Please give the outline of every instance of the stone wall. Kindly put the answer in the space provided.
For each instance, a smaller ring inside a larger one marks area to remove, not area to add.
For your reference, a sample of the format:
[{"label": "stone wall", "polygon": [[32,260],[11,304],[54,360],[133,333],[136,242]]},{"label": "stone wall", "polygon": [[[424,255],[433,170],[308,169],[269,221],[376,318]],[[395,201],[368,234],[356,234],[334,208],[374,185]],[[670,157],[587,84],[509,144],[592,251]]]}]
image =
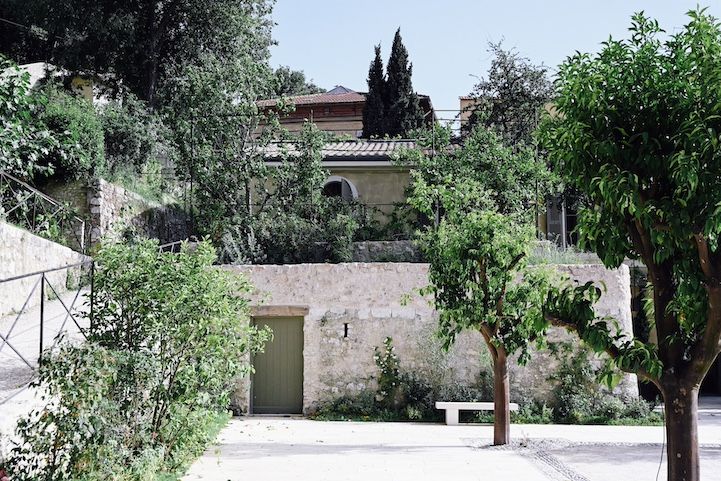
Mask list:
[{"label": "stone wall", "polygon": [[119,186],[100,179],[87,191],[87,203],[89,207],[90,223],[90,238],[91,244],[95,244],[104,238],[117,238],[129,230],[136,233],[152,238],[157,238],[162,243],[186,239],[190,235],[188,218],[181,209],[171,206],[166,206],[147,200],[135,193],[127,190]]},{"label": "stone wall", "polygon": [[[0,280],[31,273],[79,263],[88,258],[59,244],[32,234],[24,230],[4,222],[0,222]],[[38,275],[28,278],[6,282],[0,284],[0,316],[20,311],[38,279]],[[47,280],[59,293],[65,291],[68,282],[78,278],[80,268],[69,270],[63,270],[47,274]],[[38,291],[30,299],[28,307],[36,306],[40,300]]]},{"label": "stone wall", "polygon": [[65,181],[51,180],[41,186],[41,190],[61,203],[69,205],[78,215],[89,220],[86,227],[89,231],[89,241],[93,246],[103,238],[117,238],[129,229],[143,235],[158,239],[162,244],[188,238],[190,234],[189,218],[179,207],[163,205],[146,199],[141,196],[118,185],[100,179],[89,185],[86,180]]},{"label": "stone wall", "polygon": [[[489,369],[489,356],[479,332],[463,332],[449,353],[443,353],[435,336],[437,316],[427,299],[418,296],[417,289],[427,284],[428,265],[405,263],[351,263],[347,264],[310,264],[275,266],[225,266],[230,270],[247,274],[254,286],[253,303],[268,306],[308,306],[304,324],[304,411],[309,412],[322,403],[343,395],[354,395],[365,389],[375,389],[376,367],[373,358],[374,347],[381,346],[386,335],[392,337],[403,369],[411,370],[434,382],[472,386],[478,383],[482,372]],[[580,282],[591,280],[604,283],[608,289],[597,306],[599,315],[616,317],[627,330],[631,329],[629,275],[626,265],[612,272],[598,265],[558,266],[563,271]],[[547,398],[552,387],[546,380],[553,363],[547,354],[537,354],[526,368],[511,365],[512,396],[516,401],[523,397]],[[234,398],[235,407],[243,411],[248,407],[249,381],[240,382]],[[625,385],[626,394],[635,394],[635,381],[630,376]],[[553,331],[553,339],[571,338],[565,333]],[[349,332],[345,338],[346,323]]]},{"label": "stone wall", "polygon": [[399,240],[397,241],[376,241],[354,242],[352,245],[352,256],[353,262],[422,262],[422,257],[418,248],[414,245],[413,241],[407,240]]}]

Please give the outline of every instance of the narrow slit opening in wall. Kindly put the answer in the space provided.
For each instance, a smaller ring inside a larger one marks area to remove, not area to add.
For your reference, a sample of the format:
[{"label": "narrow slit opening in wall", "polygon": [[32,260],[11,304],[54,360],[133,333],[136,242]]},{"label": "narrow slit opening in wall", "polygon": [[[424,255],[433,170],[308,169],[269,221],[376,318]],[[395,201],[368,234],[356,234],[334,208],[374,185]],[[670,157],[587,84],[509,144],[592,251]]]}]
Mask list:
[{"label": "narrow slit opening in wall", "polygon": [[343,337],[346,338],[348,338],[348,333],[349,325],[348,323],[344,323],[344,333]]}]

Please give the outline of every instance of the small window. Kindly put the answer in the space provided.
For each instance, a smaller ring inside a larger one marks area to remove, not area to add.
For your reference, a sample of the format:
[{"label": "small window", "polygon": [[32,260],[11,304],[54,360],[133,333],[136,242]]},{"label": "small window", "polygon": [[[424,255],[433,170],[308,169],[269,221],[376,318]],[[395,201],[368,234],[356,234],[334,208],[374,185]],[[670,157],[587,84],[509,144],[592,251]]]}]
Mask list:
[{"label": "small window", "polygon": [[322,194],[327,197],[339,197],[348,202],[358,198],[358,193],[356,187],[346,178],[335,176],[331,176],[326,182],[322,190]]}]

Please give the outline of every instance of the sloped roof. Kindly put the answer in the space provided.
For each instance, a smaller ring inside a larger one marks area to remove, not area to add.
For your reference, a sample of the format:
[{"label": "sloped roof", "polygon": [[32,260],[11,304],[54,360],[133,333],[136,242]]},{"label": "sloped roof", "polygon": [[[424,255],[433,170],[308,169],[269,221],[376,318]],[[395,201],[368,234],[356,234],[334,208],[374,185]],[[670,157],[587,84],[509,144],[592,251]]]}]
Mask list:
[{"label": "sloped roof", "polygon": [[[397,152],[403,149],[413,149],[417,144],[412,140],[395,139],[389,140],[372,140],[361,139],[355,140],[332,142],[326,143],[322,150],[323,161],[342,160],[389,160],[394,152]],[[275,142],[268,145],[265,149],[265,155],[268,160],[277,160],[281,158],[281,154],[285,148],[291,156],[296,154],[295,144],[291,142]]]},{"label": "sloped roof", "polygon": [[[338,86],[329,92],[288,97],[288,100],[297,106],[304,105],[324,104],[335,103],[355,103],[364,102],[366,95],[341,86]],[[258,100],[257,105],[261,107],[271,107],[275,106],[278,99]]]}]

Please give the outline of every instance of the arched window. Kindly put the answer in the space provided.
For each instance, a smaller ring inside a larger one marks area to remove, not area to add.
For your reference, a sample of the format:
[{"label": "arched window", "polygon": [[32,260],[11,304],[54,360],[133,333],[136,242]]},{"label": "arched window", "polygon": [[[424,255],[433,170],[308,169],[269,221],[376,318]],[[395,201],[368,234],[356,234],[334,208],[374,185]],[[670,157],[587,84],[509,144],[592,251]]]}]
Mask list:
[{"label": "arched window", "polygon": [[354,184],[344,177],[336,176],[331,176],[326,182],[323,187],[322,192],[323,195],[329,197],[339,197],[349,202],[358,198],[358,192]]}]

